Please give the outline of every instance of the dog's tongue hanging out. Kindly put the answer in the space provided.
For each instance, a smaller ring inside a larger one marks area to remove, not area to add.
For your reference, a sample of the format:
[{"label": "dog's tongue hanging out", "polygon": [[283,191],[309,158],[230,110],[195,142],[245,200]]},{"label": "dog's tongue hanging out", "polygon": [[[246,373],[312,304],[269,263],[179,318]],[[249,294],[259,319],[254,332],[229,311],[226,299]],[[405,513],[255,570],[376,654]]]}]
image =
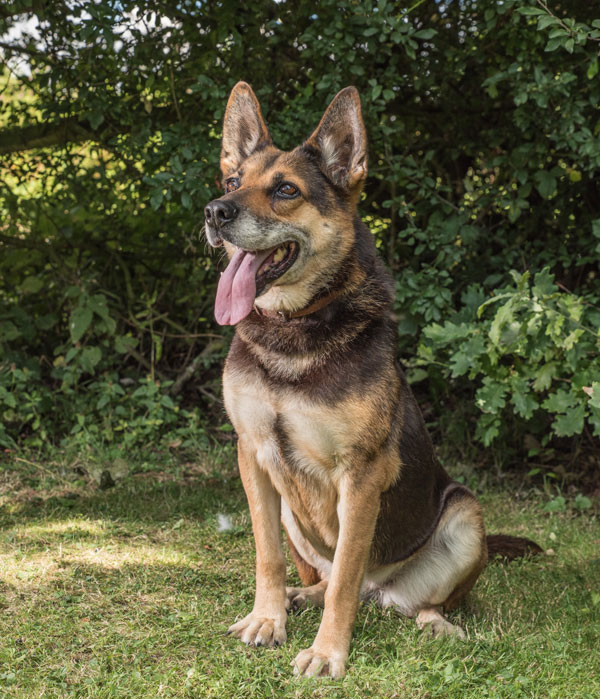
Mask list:
[{"label": "dog's tongue hanging out", "polygon": [[246,251],[239,248],[231,259],[226,269],[222,274],[219,280],[215,303],[215,318],[220,325],[235,325],[246,317],[252,310],[256,294],[256,275],[260,267],[272,250],[262,251]]}]

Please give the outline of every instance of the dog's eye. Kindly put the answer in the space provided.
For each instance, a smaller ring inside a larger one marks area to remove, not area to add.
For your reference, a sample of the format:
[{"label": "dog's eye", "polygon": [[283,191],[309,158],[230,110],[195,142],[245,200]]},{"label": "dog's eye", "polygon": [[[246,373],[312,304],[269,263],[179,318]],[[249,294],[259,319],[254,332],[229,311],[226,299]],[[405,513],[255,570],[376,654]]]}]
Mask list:
[{"label": "dog's eye", "polygon": [[299,193],[299,189],[294,185],[290,183],[283,183],[277,188],[276,193],[284,198],[292,198],[296,197]]},{"label": "dog's eye", "polygon": [[227,179],[225,183],[225,189],[227,193],[237,190],[240,186],[240,179],[236,177],[232,177],[232,178]]}]

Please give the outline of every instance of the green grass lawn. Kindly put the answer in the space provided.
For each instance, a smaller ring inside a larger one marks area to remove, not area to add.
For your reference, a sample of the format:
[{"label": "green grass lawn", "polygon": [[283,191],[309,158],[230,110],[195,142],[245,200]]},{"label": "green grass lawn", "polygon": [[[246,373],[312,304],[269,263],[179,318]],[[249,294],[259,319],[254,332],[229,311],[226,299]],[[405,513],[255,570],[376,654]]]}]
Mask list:
[{"label": "green grass lawn", "polygon": [[[251,609],[254,583],[254,547],[243,489],[235,476],[211,476],[185,466],[166,475],[141,473],[104,492],[84,483],[40,482],[36,476],[5,467],[0,473],[0,695],[24,697],[257,697],[599,697],[600,693],[600,524],[592,509],[582,514],[567,505],[565,512],[546,512],[541,509],[548,499],[543,493],[488,490],[481,495],[490,531],[529,535],[553,554],[507,565],[491,564],[479,580],[467,606],[452,617],[465,627],[469,640],[433,639],[417,630],[413,621],[370,604],[362,607],[356,623],[347,676],[342,680],[298,680],[292,676],[290,662],[301,649],[310,645],[320,623],[320,610],[309,609],[288,619],[288,643],[279,649],[251,649],[224,635],[228,625]],[[218,512],[231,515],[235,527],[230,532],[218,532]],[[290,565],[289,580],[298,582]]]}]

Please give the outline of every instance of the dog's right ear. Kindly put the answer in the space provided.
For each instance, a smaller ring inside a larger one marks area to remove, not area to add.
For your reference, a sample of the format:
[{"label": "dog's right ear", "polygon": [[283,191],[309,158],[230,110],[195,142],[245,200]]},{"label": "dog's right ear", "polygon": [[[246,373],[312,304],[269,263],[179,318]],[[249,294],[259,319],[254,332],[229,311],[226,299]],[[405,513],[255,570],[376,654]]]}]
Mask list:
[{"label": "dog's right ear", "polygon": [[360,97],[355,87],[347,87],[340,91],[335,97],[325,112],[317,128],[304,144],[318,152],[322,171],[337,185],[347,190],[357,192],[367,174],[367,137],[361,111]]},{"label": "dog's right ear", "polygon": [[246,82],[238,82],[234,87],[229,98],[224,117],[220,166],[224,178],[239,168],[240,164],[254,152],[259,146],[270,145],[272,141],[261,112],[259,103],[251,87]]}]

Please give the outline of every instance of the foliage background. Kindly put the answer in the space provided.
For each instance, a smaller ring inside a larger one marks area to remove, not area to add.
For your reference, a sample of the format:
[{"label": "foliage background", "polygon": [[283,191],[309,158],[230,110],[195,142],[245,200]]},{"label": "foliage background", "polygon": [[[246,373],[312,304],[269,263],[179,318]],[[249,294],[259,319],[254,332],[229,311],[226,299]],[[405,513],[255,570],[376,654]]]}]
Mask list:
[{"label": "foliage background", "polygon": [[217,195],[219,136],[227,95],[237,79],[253,83],[277,145],[290,149],[311,132],[330,98],[348,83],[359,87],[370,138],[370,175],[361,209],[396,280],[400,354],[442,453],[499,466],[527,463],[531,474],[565,478],[598,475],[600,424],[600,293],[598,259],[600,252],[600,84],[598,74],[600,14],[588,0],[537,3],[512,0],[423,0],[407,3],[340,0],[241,3],[228,0],[54,2],[15,0],[0,8],[0,443],[6,451],[64,449],[114,463],[151,449],[196,450],[230,439],[219,397],[219,370],[229,337],[211,318],[218,259],[212,258],[201,236],[204,204]]}]

